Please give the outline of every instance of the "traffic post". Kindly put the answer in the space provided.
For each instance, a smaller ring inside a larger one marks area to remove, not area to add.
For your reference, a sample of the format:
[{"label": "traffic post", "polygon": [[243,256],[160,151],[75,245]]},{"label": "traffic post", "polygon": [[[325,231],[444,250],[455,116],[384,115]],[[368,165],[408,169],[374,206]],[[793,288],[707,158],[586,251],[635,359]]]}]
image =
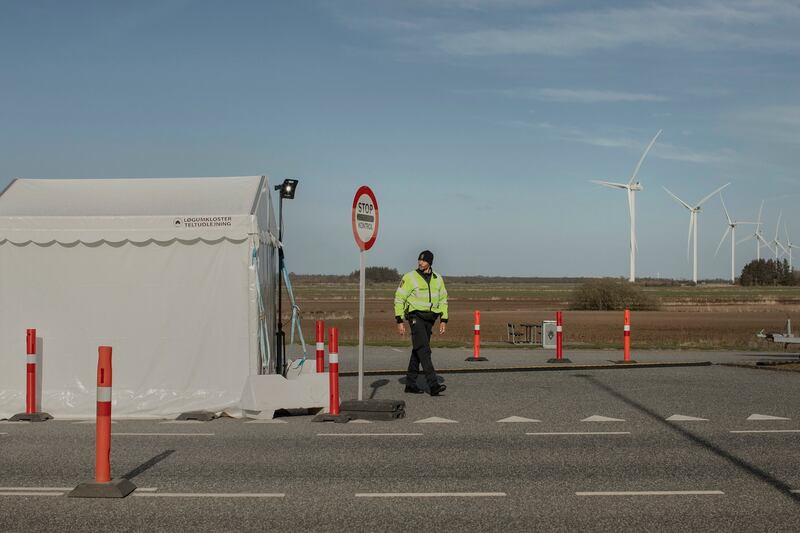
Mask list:
[{"label": "traffic post", "polygon": [[623,360],[616,362],[621,364],[636,363],[633,359],[632,361],[630,356],[631,332],[631,317],[629,309],[625,309],[624,312],[623,339]]},{"label": "traffic post", "polygon": [[37,391],[37,384],[38,348],[41,344],[37,342],[36,329],[31,328],[26,330],[26,407],[24,413],[19,413],[11,417],[10,421],[15,422],[20,422],[24,421],[33,422],[42,422],[52,419],[51,415],[45,412],[40,412],[38,409],[40,401]]},{"label": "traffic post", "polygon": [[571,363],[571,360],[563,357],[563,315],[561,311],[556,311],[556,357],[548,360],[548,363]]},{"label": "traffic post", "polygon": [[474,325],[473,356],[465,359],[465,361],[470,362],[488,361],[487,357],[480,357],[480,311],[475,309],[474,314]]},{"label": "traffic post", "polygon": [[316,373],[324,373],[324,355],[325,351],[324,338],[324,320],[316,320]]},{"label": "traffic post", "polygon": [[95,473],[95,481],[80,484],[68,494],[69,497],[96,498],[124,498],[137,488],[128,478],[111,479],[110,453],[111,445],[112,376],[112,348],[108,346],[99,346],[98,351],[97,383],[96,428]]},{"label": "traffic post", "polygon": [[352,419],[350,415],[340,413],[339,371],[338,344],[338,329],[333,327],[329,329],[328,343],[329,341],[328,349],[329,397],[329,412],[317,415],[312,421],[315,422],[330,422],[345,423]]}]

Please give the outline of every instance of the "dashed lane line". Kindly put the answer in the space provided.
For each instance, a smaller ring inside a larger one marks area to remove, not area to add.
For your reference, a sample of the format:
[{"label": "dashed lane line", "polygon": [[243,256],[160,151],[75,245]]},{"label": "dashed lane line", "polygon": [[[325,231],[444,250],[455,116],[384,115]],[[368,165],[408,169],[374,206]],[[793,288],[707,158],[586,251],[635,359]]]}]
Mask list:
[{"label": "dashed lane line", "polygon": [[7,492],[0,492],[0,496],[18,496],[16,497],[25,496],[41,496],[48,497],[63,496],[64,492],[49,492],[19,491],[11,491]]},{"label": "dashed lane line", "polygon": [[788,429],[786,430],[731,430],[730,433],[742,434],[755,433],[800,433],[800,429]]},{"label": "dashed lane line", "polygon": [[183,437],[208,436],[215,436],[215,433],[141,433],[119,432],[114,432],[111,436],[179,436]]},{"label": "dashed lane line", "polygon": [[439,498],[452,497],[461,498],[484,497],[505,497],[508,495],[504,492],[440,492],[438,493],[356,493],[354,497],[361,498]]},{"label": "dashed lane line", "polygon": [[286,493],[160,493],[156,492],[148,493],[138,493],[133,491],[133,496],[144,497],[156,497],[179,498],[284,498]]},{"label": "dashed lane line", "polygon": [[613,432],[526,432],[525,435],[534,436],[569,436],[594,435],[630,435],[632,432],[622,431],[615,431]]},{"label": "dashed lane line", "polygon": [[[0,491],[17,493],[24,492],[64,492],[73,490],[76,487],[0,487]],[[154,492],[158,490],[157,488],[137,487],[136,490],[140,492]]]},{"label": "dashed lane line", "polygon": [[423,433],[318,433],[317,436],[324,436],[347,437],[363,437],[376,436],[380,437],[389,436],[423,436]]},{"label": "dashed lane line", "polygon": [[692,495],[724,495],[724,491],[714,490],[688,490],[684,491],[609,491],[587,492],[576,492],[575,496],[669,496]]}]

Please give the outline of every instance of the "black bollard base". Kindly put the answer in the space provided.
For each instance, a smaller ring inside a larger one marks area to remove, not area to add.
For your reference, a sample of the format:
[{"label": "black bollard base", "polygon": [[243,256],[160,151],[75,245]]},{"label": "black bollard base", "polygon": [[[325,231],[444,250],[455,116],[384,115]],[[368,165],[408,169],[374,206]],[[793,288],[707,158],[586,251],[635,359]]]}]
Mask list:
[{"label": "black bollard base", "polygon": [[484,357],[481,356],[481,357],[474,358],[476,357],[469,357],[465,359],[465,362],[471,362],[488,361],[488,358]]},{"label": "black bollard base", "polygon": [[353,419],[351,416],[343,413],[338,415],[333,415],[329,413],[324,413],[318,415],[312,419],[312,422],[325,422],[346,423]]},{"label": "black bollard base", "polygon": [[77,498],[123,498],[127,496],[137,488],[134,483],[129,480],[124,478],[115,479],[105,483],[91,482],[81,483],[66,496]]},{"label": "black bollard base", "polygon": [[20,413],[13,416],[10,420],[12,422],[43,422],[49,420],[53,418],[50,414],[43,412],[39,412],[35,413]]},{"label": "black bollard base", "polygon": [[547,363],[572,363],[571,359],[565,358],[559,359],[555,358],[547,359]]}]

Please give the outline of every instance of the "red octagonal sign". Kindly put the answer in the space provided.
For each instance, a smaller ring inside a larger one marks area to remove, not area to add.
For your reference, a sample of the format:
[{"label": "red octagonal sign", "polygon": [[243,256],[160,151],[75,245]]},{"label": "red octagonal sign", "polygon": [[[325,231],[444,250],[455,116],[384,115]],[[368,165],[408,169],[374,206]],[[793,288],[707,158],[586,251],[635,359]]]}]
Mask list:
[{"label": "red octagonal sign", "polygon": [[374,194],[370,188],[366,186],[361,186],[357,191],[353,200],[352,213],[352,227],[354,236],[356,243],[360,250],[365,251],[370,249],[374,244],[377,238],[379,223],[379,214],[377,201]]}]

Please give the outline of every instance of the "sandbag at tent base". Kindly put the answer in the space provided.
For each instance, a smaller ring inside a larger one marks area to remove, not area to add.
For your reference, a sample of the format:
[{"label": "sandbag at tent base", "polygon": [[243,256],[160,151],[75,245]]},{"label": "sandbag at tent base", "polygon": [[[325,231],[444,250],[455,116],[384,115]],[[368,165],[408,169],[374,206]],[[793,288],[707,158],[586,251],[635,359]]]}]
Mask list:
[{"label": "sandbag at tent base", "polygon": [[241,400],[241,407],[246,417],[258,419],[273,419],[277,411],[297,409],[323,409],[328,403],[328,373],[302,373],[289,380],[280,375],[259,375],[249,376],[246,380]]}]

